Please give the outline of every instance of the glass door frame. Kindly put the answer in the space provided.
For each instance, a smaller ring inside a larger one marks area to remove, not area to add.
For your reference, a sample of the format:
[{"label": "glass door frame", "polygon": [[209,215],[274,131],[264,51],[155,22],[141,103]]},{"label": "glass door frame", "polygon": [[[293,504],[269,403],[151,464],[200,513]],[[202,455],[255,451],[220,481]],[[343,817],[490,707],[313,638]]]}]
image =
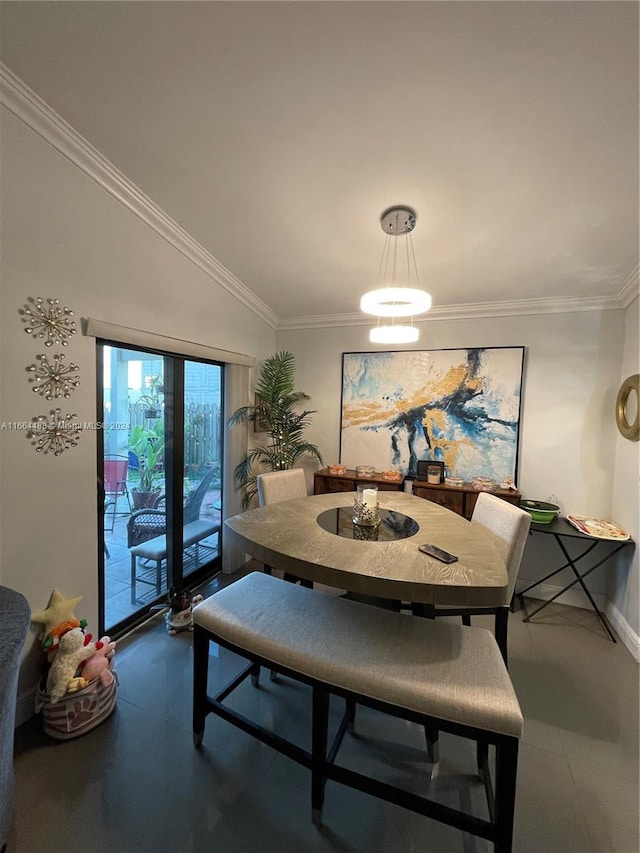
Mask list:
[{"label": "glass door frame", "polygon": [[[96,338],[96,382],[97,422],[105,424],[104,399],[104,348],[108,346],[138,352],[143,356],[162,358],[163,364],[165,491],[166,497],[167,592],[172,586],[176,593],[196,586],[221,570],[221,534],[219,534],[217,556],[188,574],[188,583],[184,582],[183,509],[185,406],[185,369],[187,362],[196,362],[220,368],[219,406],[224,423],[224,363],[154,349]],[[98,512],[98,557],[99,633],[104,636],[106,610],[104,489],[100,489],[100,478],[103,474],[104,450],[104,430],[99,430],[97,436]],[[152,608],[167,603],[168,593],[166,592],[143,605],[126,618],[109,628],[113,636],[121,636],[124,632],[148,619]],[[224,483],[224,429],[221,428],[218,443],[221,471],[221,491]]]}]

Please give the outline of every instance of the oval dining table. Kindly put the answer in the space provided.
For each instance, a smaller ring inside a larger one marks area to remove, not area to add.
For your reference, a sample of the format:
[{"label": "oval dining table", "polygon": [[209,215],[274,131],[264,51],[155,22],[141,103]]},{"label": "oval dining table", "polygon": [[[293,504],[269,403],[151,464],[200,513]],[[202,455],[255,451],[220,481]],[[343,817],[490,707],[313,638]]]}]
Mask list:
[{"label": "oval dining table", "polygon": [[[390,541],[368,541],[339,535],[324,528],[317,519],[330,509],[353,508],[355,493],[333,493],[294,499],[249,510],[227,519],[225,532],[230,542],[265,564],[304,579],[363,595],[416,603],[455,606],[489,607],[504,604],[508,580],[505,562],[489,531],[430,501],[401,492],[381,491],[378,497],[379,509],[404,515],[415,521],[418,530],[410,536]],[[457,562],[446,564],[420,552],[418,546],[428,542],[458,556]]]}]

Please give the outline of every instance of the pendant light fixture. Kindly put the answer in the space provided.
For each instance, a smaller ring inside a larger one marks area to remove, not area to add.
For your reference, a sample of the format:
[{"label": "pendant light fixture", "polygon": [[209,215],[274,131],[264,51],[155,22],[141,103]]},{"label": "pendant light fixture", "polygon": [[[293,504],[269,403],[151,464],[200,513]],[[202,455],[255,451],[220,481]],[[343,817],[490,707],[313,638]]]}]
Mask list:
[{"label": "pendant light fixture", "polygon": [[[361,297],[360,307],[363,312],[378,317],[378,324],[370,331],[369,340],[374,343],[409,343],[417,341],[419,337],[419,331],[413,324],[413,316],[428,311],[431,306],[431,296],[419,288],[419,281],[411,233],[415,227],[416,219],[415,211],[405,206],[397,206],[387,209],[381,216],[381,226],[386,236],[379,269],[379,277],[384,281],[390,281],[390,285],[366,293]],[[398,286],[398,281],[404,281],[398,278],[398,239],[403,236],[406,265],[406,285]],[[410,318],[409,322],[396,322],[396,318],[406,318]]]}]

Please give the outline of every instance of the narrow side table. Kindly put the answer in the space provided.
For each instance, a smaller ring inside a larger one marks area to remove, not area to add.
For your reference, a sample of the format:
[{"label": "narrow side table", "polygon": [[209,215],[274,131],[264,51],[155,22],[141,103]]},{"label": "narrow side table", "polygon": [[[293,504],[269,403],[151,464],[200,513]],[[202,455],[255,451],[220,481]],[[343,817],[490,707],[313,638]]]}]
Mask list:
[{"label": "narrow side table", "polygon": [[[517,593],[524,613],[524,622],[528,622],[538,613],[572,587],[579,583],[610,639],[615,643],[616,639],[604,616],[584,583],[586,577],[626,546],[634,544],[632,539],[622,541],[597,538],[582,533],[563,518],[557,518],[547,524],[531,523],[530,533],[549,534],[553,536],[566,560],[564,564]],[[571,568],[576,578],[561,590],[530,613],[527,612],[523,597],[530,590],[567,568]],[[607,551],[596,564],[581,572],[577,565],[599,545],[603,546],[598,551]],[[562,539],[574,539],[583,540],[586,547],[578,556],[571,558]]]}]

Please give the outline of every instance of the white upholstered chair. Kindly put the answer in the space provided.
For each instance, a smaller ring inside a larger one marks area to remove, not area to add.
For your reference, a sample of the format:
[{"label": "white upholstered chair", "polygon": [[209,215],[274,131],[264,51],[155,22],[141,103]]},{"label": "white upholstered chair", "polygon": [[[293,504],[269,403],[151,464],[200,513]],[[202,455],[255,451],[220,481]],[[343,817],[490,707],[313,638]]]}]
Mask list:
[{"label": "white upholstered chair", "polygon": [[[464,625],[471,626],[471,615],[493,614],[495,618],[494,630],[496,641],[506,665],[508,668],[507,634],[509,613],[522,557],[526,543],[532,515],[518,507],[486,492],[479,493],[470,524],[479,525],[489,534],[505,561],[508,574],[508,583],[501,603],[493,607],[459,607],[455,608],[412,605],[413,612],[430,617],[451,616],[461,616]],[[438,739],[440,734],[435,726],[425,726],[428,754],[431,761],[437,761],[439,753]]]},{"label": "white upholstered chair", "polygon": [[[300,468],[286,470],[263,473],[257,476],[258,495],[260,506],[279,503],[289,500],[308,496],[304,470]],[[283,579],[297,583],[298,578],[286,572]],[[269,566],[265,565],[263,570],[270,575],[273,569]],[[303,586],[312,587],[312,581],[301,581]]]},{"label": "white upholstered chair", "polygon": [[306,480],[304,470],[299,467],[294,469],[264,473],[257,476],[258,493],[260,506],[278,503],[288,500],[307,496]]},{"label": "white upholstered chair", "polygon": [[460,615],[464,624],[471,625],[471,615],[495,614],[495,637],[507,665],[507,638],[508,618],[517,578],[531,522],[531,515],[523,509],[486,492],[480,492],[471,519],[471,524],[481,526],[490,536],[505,560],[508,573],[508,584],[501,604],[494,607],[466,607],[448,608],[436,606],[430,615],[438,616],[449,615]]}]

